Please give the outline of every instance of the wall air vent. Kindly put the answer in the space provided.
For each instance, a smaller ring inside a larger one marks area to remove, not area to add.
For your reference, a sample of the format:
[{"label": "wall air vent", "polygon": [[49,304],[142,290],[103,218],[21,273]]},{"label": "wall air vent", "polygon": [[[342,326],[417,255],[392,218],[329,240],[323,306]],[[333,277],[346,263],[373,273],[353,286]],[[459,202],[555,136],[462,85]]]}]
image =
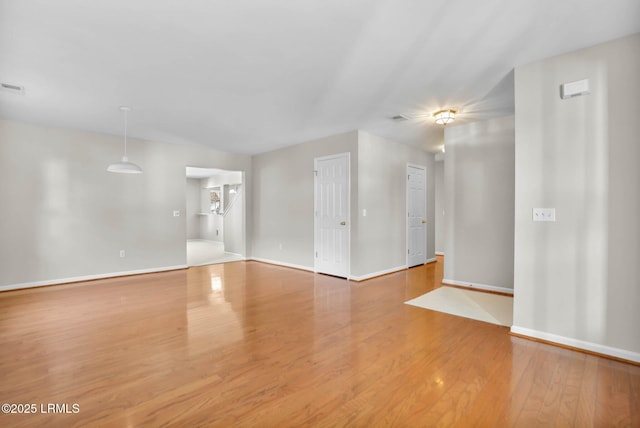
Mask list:
[{"label": "wall air vent", "polygon": [[8,92],[16,94],[24,94],[25,92],[24,87],[17,85],[12,84],[3,82],[0,82],[0,90],[4,92]]},{"label": "wall air vent", "polygon": [[405,115],[401,114],[393,116],[390,119],[396,122],[400,122],[409,120],[409,117]]},{"label": "wall air vent", "polygon": [[580,96],[590,94],[589,81],[588,79],[583,79],[583,80],[565,83],[560,86],[561,98],[563,99],[567,99]]}]

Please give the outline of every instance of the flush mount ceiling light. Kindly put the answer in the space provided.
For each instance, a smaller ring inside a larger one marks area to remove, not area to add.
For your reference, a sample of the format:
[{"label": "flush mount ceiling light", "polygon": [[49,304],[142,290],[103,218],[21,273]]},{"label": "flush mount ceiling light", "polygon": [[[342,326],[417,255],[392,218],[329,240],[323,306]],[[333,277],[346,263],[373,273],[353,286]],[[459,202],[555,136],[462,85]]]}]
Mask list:
[{"label": "flush mount ceiling light", "polygon": [[119,108],[124,114],[124,154],[122,158],[121,162],[117,162],[112,164],[108,166],[107,171],[116,173],[139,174],[143,172],[140,166],[128,161],[127,154],[127,118],[128,112],[132,109],[124,106]]},{"label": "flush mount ceiling light", "polygon": [[444,109],[446,110],[441,110],[434,113],[433,116],[434,119],[437,124],[440,124],[445,126],[450,123],[454,121],[455,119],[456,110],[450,109]]}]

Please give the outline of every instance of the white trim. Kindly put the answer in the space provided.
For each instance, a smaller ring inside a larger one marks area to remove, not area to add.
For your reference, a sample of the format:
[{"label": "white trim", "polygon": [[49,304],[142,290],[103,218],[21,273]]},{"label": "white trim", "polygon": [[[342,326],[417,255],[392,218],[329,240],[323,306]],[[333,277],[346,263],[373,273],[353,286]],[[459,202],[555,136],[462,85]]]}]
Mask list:
[{"label": "white trim", "polygon": [[407,269],[406,265],[402,266],[399,266],[381,271],[376,272],[360,276],[353,276],[353,275],[348,278],[349,280],[358,281],[356,282],[362,281],[376,277],[396,272]]},{"label": "white trim", "polygon": [[312,267],[301,265],[294,264],[267,259],[256,257],[251,257],[246,259],[248,260],[255,261],[275,265],[307,271],[314,272],[314,268]]},{"label": "white trim", "polygon": [[[406,228],[405,237],[405,249],[407,250],[405,255],[406,259],[406,265],[409,266],[409,226],[408,222],[409,204],[409,191],[408,178],[405,182],[405,230]],[[425,193],[424,198],[424,205],[425,219],[427,214],[427,170],[426,166],[410,163],[406,163],[405,174],[408,177],[410,167],[413,168],[422,170],[424,173],[424,182],[425,186],[424,189]],[[425,260],[426,258],[426,252],[428,245],[428,229],[425,222]],[[428,263],[428,261],[425,261],[424,264]]]},{"label": "white trim", "polygon": [[247,258],[241,254],[238,253],[228,252],[225,251],[224,254],[231,255],[238,257],[239,257],[243,260],[247,260]]},{"label": "white trim", "polygon": [[434,256],[434,258],[430,258],[426,260],[425,264],[427,264],[437,262],[437,260]]},{"label": "white trim", "polygon": [[[317,273],[316,253],[318,250],[317,246],[319,242],[318,237],[317,206],[318,193],[317,188],[317,174],[318,168],[317,163],[319,161],[337,158],[346,157],[347,161],[347,221],[347,249],[345,257],[346,257],[346,276],[349,277],[351,270],[351,259],[350,255],[351,249],[351,234],[352,230],[351,225],[352,221],[351,214],[351,152],[344,152],[336,154],[314,158],[314,209],[313,213],[314,227],[314,251],[313,255],[314,265],[311,270]],[[324,272],[331,275],[333,273]]]},{"label": "white trim", "polygon": [[467,287],[473,289],[473,288],[487,290],[492,291],[496,291],[510,294],[514,294],[514,290],[509,288],[491,285],[476,283],[465,281],[458,281],[444,278],[442,281],[443,284],[453,285]]},{"label": "white trim", "polygon": [[129,271],[117,272],[102,274],[63,278],[57,279],[26,283],[12,284],[0,286],[0,291],[6,291],[20,289],[32,288],[46,286],[87,281],[125,276],[153,273],[175,270],[188,269],[188,265],[175,265],[177,266],[172,266],[144,269]]},{"label": "white trim", "polygon": [[626,360],[640,363],[640,353],[630,351],[622,349],[576,339],[530,329],[516,326],[512,326],[511,331],[512,333],[533,338],[535,338],[563,345],[585,350]]},{"label": "white trim", "polygon": [[443,256],[445,255],[444,252],[441,252],[437,251],[436,250],[435,255],[439,255]]}]

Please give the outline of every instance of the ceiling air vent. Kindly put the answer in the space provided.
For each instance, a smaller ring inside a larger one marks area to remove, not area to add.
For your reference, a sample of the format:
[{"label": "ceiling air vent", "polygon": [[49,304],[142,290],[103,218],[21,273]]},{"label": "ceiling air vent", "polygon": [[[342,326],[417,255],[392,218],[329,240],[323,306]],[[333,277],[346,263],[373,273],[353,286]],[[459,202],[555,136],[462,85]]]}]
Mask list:
[{"label": "ceiling air vent", "polygon": [[0,90],[7,92],[18,94],[24,94],[25,90],[24,91],[24,87],[17,85],[6,83],[4,82],[0,82]]},{"label": "ceiling air vent", "polygon": [[393,116],[390,119],[396,122],[401,122],[409,120],[409,117],[405,115],[401,114]]}]

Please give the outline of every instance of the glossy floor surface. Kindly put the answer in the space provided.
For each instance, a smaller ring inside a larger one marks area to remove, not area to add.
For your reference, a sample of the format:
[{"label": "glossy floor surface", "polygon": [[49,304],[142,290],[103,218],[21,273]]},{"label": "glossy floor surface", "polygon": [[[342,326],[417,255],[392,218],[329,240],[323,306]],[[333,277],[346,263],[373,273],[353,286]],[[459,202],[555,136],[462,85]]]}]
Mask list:
[{"label": "glossy floor surface", "polygon": [[[322,426],[356,427],[415,426],[640,426],[640,367],[509,336],[508,328],[410,306],[402,303],[440,285],[442,261],[360,283],[254,262],[241,262],[192,268],[187,270],[0,293],[0,402],[38,405],[36,414],[0,414],[0,426],[113,426],[120,427],[154,426],[245,426],[249,427]],[[67,413],[48,412],[49,404],[68,405]]]}]

